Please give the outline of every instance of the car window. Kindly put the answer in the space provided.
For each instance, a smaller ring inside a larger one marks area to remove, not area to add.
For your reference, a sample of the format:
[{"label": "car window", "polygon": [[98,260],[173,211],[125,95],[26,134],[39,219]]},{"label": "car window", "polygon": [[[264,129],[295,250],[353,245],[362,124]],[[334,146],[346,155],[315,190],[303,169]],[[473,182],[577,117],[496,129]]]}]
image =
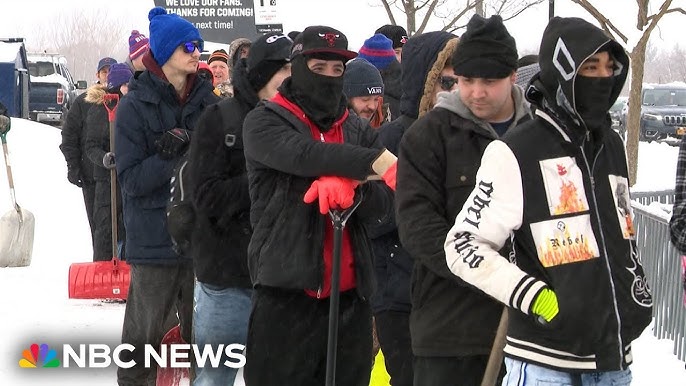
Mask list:
[{"label": "car window", "polygon": [[53,63],[49,62],[39,61],[40,62],[29,63],[29,72],[31,76],[44,76],[51,75],[55,73],[55,69]]},{"label": "car window", "polygon": [[686,106],[686,89],[650,89],[644,91],[643,98],[643,104],[653,106]]}]

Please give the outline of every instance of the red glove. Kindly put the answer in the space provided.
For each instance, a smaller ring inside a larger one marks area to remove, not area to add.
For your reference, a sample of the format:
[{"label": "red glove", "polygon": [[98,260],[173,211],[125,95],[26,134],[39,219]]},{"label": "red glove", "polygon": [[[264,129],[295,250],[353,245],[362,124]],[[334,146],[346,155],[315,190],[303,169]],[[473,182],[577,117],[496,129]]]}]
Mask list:
[{"label": "red glove", "polygon": [[396,181],[397,165],[397,161],[391,165],[382,176],[382,179],[386,184],[388,186],[394,191],[396,190]]},{"label": "red glove", "polygon": [[321,214],[327,214],[330,209],[346,209],[352,206],[354,201],[355,189],[359,184],[359,182],[347,178],[332,176],[322,176],[313,182],[310,187],[306,192],[304,198],[304,202],[309,204],[319,198],[319,208]]}]

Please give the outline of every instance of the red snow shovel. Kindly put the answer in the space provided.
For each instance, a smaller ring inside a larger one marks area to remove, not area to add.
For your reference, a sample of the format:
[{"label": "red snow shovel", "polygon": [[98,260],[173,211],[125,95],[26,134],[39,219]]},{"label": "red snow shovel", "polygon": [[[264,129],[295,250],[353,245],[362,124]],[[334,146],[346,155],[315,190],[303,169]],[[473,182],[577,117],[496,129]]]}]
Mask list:
[{"label": "red snow shovel", "polygon": [[35,219],[33,214],[27,210],[22,208],[17,204],[6,136],[10,129],[11,125],[10,117],[0,116],[0,137],[2,144],[13,209],[4,214],[0,219],[0,267],[21,267],[30,265],[32,255],[34,236]]},{"label": "red snow shovel", "polygon": [[334,230],[333,253],[330,303],[327,348],[327,357],[325,379],[325,386],[336,386],[335,378],[336,368],[337,347],[340,291],[340,280],[342,240],[343,232],[346,222],[361,202],[358,200],[354,205],[344,211],[334,210],[330,210],[329,214],[332,221]]},{"label": "red snow shovel", "polygon": [[[169,361],[165,367],[157,367],[156,386],[180,386],[182,379],[190,379],[190,372],[189,368],[175,367],[177,368],[170,367]],[[171,352],[170,345],[182,344],[186,344],[181,335],[180,325],[177,325],[170,329],[164,336],[161,342],[160,346],[167,346],[167,352]]]},{"label": "red snow shovel", "polygon": [[[74,263],[69,266],[69,298],[76,299],[96,299],[123,300],[127,298],[130,279],[130,266],[118,258],[117,201],[117,194],[116,173],[115,169],[110,169],[111,187],[112,254],[113,258],[109,261],[102,261],[83,263]],[[110,143],[110,151],[114,153],[114,122],[116,110],[119,100],[119,94],[106,94],[103,103],[108,112]]]}]

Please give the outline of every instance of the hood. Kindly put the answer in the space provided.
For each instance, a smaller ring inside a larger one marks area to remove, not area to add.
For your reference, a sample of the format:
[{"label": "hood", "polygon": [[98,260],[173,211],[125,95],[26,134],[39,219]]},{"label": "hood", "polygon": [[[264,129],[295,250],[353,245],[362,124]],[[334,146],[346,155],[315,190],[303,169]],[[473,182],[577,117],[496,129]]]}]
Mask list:
[{"label": "hood", "polygon": [[643,105],[640,112],[644,113],[660,115],[677,115],[682,116],[686,115],[686,110],[684,106],[677,106],[673,105],[669,106],[653,106]]},{"label": "hood", "polygon": [[86,90],[86,94],[85,101],[92,104],[104,104],[104,97],[107,93],[106,86],[98,83],[91,86]]},{"label": "hood", "polygon": [[402,73],[401,77],[402,95],[400,102],[400,113],[415,119],[429,110],[431,100],[430,96],[437,80],[446,63],[449,63],[458,41],[457,36],[443,31],[434,31],[411,37],[403,48],[403,59],[401,63]]},{"label": "hood", "polygon": [[535,106],[545,111],[562,126],[566,127],[570,125],[586,129],[577,111],[577,104],[574,87],[578,72],[583,62],[596,53],[607,48],[615,60],[616,68],[614,75],[615,81],[611,95],[610,106],[615,102],[623,87],[627,77],[629,66],[629,57],[620,44],[610,38],[599,28],[580,18],[565,18],[555,17],[549,23],[544,32],[539,52],[540,72],[532,78],[531,85],[526,94],[527,98]]},{"label": "hood", "polygon": [[246,38],[237,38],[230,43],[229,48],[228,56],[230,61],[229,66],[231,68],[236,64],[234,61],[234,56],[237,51],[243,46],[252,44],[251,40],[250,40]]},{"label": "hood", "polygon": [[394,60],[389,66],[384,69],[380,71],[384,84],[384,95],[395,99],[400,100],[402,95],[401,73],[402,69],[401,65],[398,61]]},{"label": "hood", "polygon": [[[478,126],[482,128],[497,138],[497,134],[490,124],[475,116],[462,101],[459,95],[459,89],[451,92],[439,92],[437,100],[436,107],[444,108],[460,116],[473,122]],[[513,85],[512,90],[512,96],[514,100],[515,112],[513,122],[509,128],[514,127],[524,116],[529,114],[529,110],[524,102],[524,94],[521,88],[517,85]]]},{"label": "hood", "polygon": [[247,61],[244,59],[240,59],[236,65],[234,66],[232,78],[232,86],[233,96],[253,108],[259,103],[259,97],[248,79],[247,72]]}]

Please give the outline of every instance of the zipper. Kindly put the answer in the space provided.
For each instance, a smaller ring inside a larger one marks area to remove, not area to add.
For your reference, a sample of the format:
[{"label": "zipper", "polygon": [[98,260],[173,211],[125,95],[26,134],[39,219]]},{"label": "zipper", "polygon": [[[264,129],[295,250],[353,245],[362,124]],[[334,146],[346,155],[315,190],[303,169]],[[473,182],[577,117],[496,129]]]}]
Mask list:
[{"label": "zipper", "polygon": [[613,278],[606,246],[606,243],[601,220],[595,192],[595,181],[593,172],[598,158],[604,148],[604,144],[601,144],[601,146],[594,158],[592,166],[589,165],[584,149],[583,144],[580,147],[586,168],[589,173],[591,185],[591,194],[599,228],[599,232],[607,270],[609,275],[611,288],[613,297],[613,305],[618,329],[617,334],[619,354],[619,368],[622,368],[624,357],[623,343],[621,335],[621,322],[618,308],[616,290]]}]

